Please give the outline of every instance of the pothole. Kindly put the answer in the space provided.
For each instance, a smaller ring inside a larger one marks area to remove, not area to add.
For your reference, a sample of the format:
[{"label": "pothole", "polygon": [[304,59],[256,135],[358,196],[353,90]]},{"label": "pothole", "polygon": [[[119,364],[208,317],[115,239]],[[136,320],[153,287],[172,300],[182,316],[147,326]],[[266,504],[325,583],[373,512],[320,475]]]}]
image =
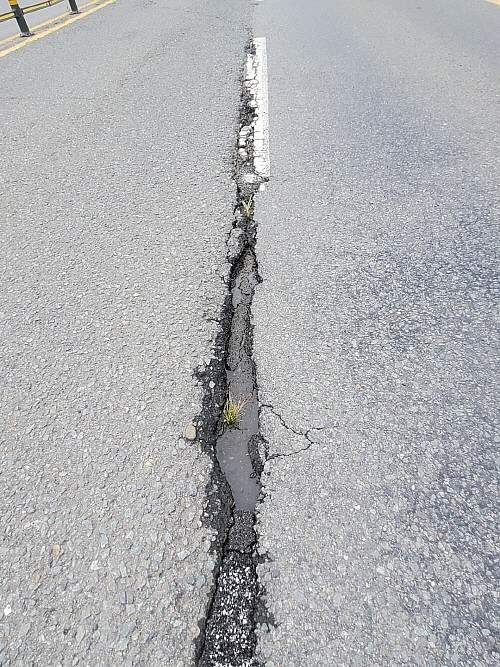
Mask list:
[{"label": "pothole", "polygon": [[257,103],[259,93],[257,75],[259,64],[255,49],[251,42],[247,50],[243,76],[243,87],[235,175],[238,197],[233,228],[228,243],[228,254],[232,267],[230,282],[230,307],[226,309],[227,345],[225,352],[225,371],[226,397],[243,406],[236,424],[229,428],[220,414],[216,451],[219,466],[231,490],[230,523],[222,549],[220,566],[214,593],[204,627],[203,639],[198,662],[198,667],[255,667],[259,664],[255,657],[255,628],[258,590],[256,570],[257,556],[255,548],[255,508],[260,492],[259,414],[255,367],[252,357],[251,305],[255,288],[260,280],[254,249],[256,237],[256,226],[253,214],[254,197],[262,183],[267,179],[256,171],[257,157],[254,151],[255,137],[259,130]]},{"label": "pothole", "polygon": [[236,508],[245,511],[253,511],[260,493],[260,484],[249,453],[249,444],[252,438],[259,434],[258,406],[254,364],[251,357],[251,333],[250,310],[254,289],[257,283],[257,269],[254,253],[247,247],[237,268],[232,287],[232,295],[233,315],[226,362],[227,374],[228,397],[236,404],[243,405],[236,428],[225,428],[217,440],[216,454],[221,468],[230,486]]}]

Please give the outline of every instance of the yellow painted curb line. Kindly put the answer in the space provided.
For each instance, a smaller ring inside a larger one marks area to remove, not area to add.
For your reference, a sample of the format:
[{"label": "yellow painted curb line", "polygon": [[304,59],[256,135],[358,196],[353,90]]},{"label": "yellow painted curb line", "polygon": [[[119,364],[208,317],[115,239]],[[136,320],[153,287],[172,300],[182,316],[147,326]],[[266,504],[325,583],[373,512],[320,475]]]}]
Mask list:
[{"label": "yellow painted curb line", "polygon": [[[52,26],[30,37],[20,38],[22,41],[1,51],[0,52],[0,58],[1,58],[38,40],[54,32],[99,10],[116,1],[117,0],[106,0],[106,1],[76,15],[69,15],[67,19],[62,22]],[[51,24],[58,20],[61,17],[54,17],[54,18],[34,27],[33,31],[46,25]],[[83,10],[90,5],[94,5],[99,0],[93,0],[80,8]],[[15,36],[1,41],[0,46],[19,37]]]}]

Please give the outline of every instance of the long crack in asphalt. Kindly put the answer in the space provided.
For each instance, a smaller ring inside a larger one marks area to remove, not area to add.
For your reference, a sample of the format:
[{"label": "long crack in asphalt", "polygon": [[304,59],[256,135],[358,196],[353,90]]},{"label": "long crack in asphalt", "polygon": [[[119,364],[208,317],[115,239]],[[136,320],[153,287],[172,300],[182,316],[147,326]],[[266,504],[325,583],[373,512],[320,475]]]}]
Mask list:
[{"label": "long crack in asphalt", "polygon": [[[237,201],[233,226],[228,242],[228,259],[232,267],[228,295],[221,320],[221,330],[215,357],[210,372],[200,379],[205,383],[206,397],[204,412],[199,422],[202,426],[200,439],[213,458],[214,470],[211,487],[207,490],[208,500],[207,517],[218,536],[212,547],[220,566],[206,619],[200,622],[201,633],[197,649],[199,667],[257,667],[255,627],[258,618],[263,618],[262,605],[258,599],[256,536],[254,528],[256,503],[260,493],[260,476],[263,464],[260,454],[262,441],[259,432],[259,410],[255,367],[252,356],[251,306],[255,287],[260,281],[255,253],[256,225],[253,214],[254,198],[264,179],[256,173],[254,165],[253,138],[256,117],[255,92],[256,81],[247,72],[256,71],[255,51],[251,42],[247,48],[242,86],[237,152],[234,177],[237,185]],[[245,404],[238,427],[229,429],[223,423],[221,409],[228,396]]]}]

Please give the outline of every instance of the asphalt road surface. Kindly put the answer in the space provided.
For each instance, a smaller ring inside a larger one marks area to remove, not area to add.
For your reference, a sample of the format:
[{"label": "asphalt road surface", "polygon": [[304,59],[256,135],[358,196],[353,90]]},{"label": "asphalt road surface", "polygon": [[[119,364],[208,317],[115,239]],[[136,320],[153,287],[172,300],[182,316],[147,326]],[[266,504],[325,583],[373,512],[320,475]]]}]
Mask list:
[{"label": "asphalt road surface", "polygon": [[161,4],[122,0],[0,59],[1,318],[0,561],[0,664],[11,667],[79,665],[99,667],[139,665],[179,667],[193,664],[195,646],[211,592],[214,557],[209,550],[214,533],[202,524],[211,464],[198,445],[183,440],[184,424],[201,410],[202,391],[192,375],[211,359],[229,269],[225,242],[232,225],[236,189],[232,180],[247,7],[245,1],[170,0]]},{"label": "asphalt road surface", "polygon": [[166,0],[160,3],[120,0],[0,58],[0,364],[0,666],[5,667],[61,666],[124,667],[192,667],[213,588],[217,534],[206,520],[207,493],[214,491],[211,460],[197,441],[183,439],[186,423],[202,411],[203,389],[195,378],[212,360],[230,271],[226,243],[233,224],[236,189],[232,179],[247,28],[268,42],[271,178],[255,202],[260,283],[253,302],[254,351],[259,389],[261,431],[269,447],[257,517],[260,583],[269,614],[259,616],[256,663],[265,667],[489,667],[498,664],[495,600],[498,554],[496,453],[498,442],[497,348],[499,175],[498,118],[500,7],[484,0],[263,0]]},{"label": "asphalt road surface", "polygon": [[267,559],[259,569],[276,627],[259,635],[260,657],[268,667],[366,666],[487,667],[499,664],[496,602],[498,551],[496,454],[498,439],[498,224],[500,211],[498,122],[500,7],[480,0],[335,0],[267,0],[256,7],[255,36],[267,38],[269,77],[271,180],[257,202],[259,271],[263,279],[254,299],[254,338],[261,407],[261,425],[271,456],[262,479],[266,496],[259,510],[260,549]]}]

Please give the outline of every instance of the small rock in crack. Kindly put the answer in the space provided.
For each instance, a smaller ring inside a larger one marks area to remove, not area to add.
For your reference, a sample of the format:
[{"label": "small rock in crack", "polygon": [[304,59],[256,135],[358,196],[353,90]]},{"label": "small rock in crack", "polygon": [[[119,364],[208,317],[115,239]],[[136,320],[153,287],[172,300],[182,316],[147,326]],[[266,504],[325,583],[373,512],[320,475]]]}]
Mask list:
[{"label": "small rock in crack", "polygon": [[196,439],[197,431],[196,433],[196,428],[192,420],[190,420],[185,427],[184,436],[186,440],[193,441]]}]

